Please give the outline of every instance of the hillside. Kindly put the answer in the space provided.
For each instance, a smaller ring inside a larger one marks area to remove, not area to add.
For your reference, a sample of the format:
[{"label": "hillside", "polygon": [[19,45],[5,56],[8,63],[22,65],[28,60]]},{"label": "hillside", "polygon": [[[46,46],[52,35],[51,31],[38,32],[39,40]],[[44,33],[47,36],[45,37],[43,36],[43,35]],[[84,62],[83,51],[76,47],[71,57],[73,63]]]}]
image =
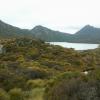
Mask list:
[{"label": "hillside", "polygon": [[[89,50],[81,52],[78,52],[73,49],[63,48],[63,47],[51,45],[40,40],[26,38],[14,39],[9,39],[1,40],[1,42],[3,46],[3,51],[0,55],[0,100],[52,100],[62,100],[62,98],[66,98],[64,100],[68,97],[68,100],[75,100],[75,99],[72,98],[81,98],[76,100],[89,100],[88,97],[91,97],[92,92],[93,93],[97,94],[96,95],[92,95],[93,98],[97,98],[98,94],[100,89],[99,85],[100,79],[100,48],[93,50]],[[87,71],[90,73],[86,75],[85,75],[83,71]],[[87,99],[81,99],[84,98],[85,94]],[[95,88],[97,89],[99,90],[95,90]],[[99,99],[96,100],[100,100],[100,96]]]},{"label": "hillside", "polygon": [[86,25],[86,26],[81,29],[81,30],[74,34],[74,36],[72,41],[74,42],[78,42],[81,43],[79,42],[84,43],[100,43],[100,28],[96,28],[92,26],[88,25]]},{"label": "hillside", "polygon": [[68,40],[71,34],[61,32],[52,30],[45,27],[39,25],[39,26],[34,27],[31,31],[36,38],[39,38],[45,41],[52,41],[50,42],[55,41],[56,42],[57,41],[62,42]]},{"label": "hillside", "polygon": [[16,37],[14,38],[19,37],[28,37],[26,36],[31,37],[32,36],[30,31],[26,29],[21,29],[17,27],[15,27],[11,25],[7,24],[4,22],[0,20],[0,38],[12,38]]}]

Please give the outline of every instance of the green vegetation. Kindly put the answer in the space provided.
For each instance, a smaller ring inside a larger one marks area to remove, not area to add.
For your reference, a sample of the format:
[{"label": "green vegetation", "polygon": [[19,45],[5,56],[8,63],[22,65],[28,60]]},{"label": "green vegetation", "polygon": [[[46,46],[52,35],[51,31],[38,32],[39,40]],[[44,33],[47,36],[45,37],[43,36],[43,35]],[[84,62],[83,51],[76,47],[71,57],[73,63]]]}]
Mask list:
[{"label": "green vegetation", "polygon": [[[53,85],[49,85],[46,91],[46,93],[45,100],[62,100],[63,97],[63,100],[99,100],[100,98],[100,80],[97,80],[90,76],[86,77],[88,76],[83,76],[81,75],[76,77],[76,75],[72,77],[70,77],[70,79],[67,77],[65,77],[60,80],[59,79],[55,81],[54,81]],[[70,73],[68,74],[72,74],[74,73]]]},{"label": "green vegetation", "polygon": [[[63,97],[63,100],[100,100],[99,96],[100,94],[100,67],[99,69],[100,63],[100,48],[98,48],[94,50],[88,50],[80,52],[73,49],[63,48],[63,47],[51,45],[40,40],[31,39],[27,38],[20,38],[16,39],[11,39],[1,40],[1,43],[3,46],[2,50],[4,51],[0,54],[0,100],[62,100]],[[84,71],[88,71],[87,75],[84,74]]]}]

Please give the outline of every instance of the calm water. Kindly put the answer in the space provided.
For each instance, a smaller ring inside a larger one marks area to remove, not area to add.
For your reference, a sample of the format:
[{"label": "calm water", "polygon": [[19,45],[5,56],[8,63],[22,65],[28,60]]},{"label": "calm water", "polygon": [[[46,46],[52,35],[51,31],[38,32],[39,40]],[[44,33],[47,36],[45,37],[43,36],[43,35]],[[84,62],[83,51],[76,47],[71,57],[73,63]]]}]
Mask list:
[{"label": "calm water", "polygon": [[83,50],[94,49],[98,47],[98,44],[94,44],[80,43],[75,43],[61,42],[48,42],[51,44],[55,45],[59,45],[63,47],[70,48],[74,48],[76,50]]}]

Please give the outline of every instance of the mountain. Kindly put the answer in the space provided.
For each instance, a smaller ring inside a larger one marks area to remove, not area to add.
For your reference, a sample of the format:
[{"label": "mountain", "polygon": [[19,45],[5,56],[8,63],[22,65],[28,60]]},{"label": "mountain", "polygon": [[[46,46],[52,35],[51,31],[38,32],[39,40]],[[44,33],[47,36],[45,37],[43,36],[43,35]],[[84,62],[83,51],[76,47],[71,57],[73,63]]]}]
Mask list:
[{"label": "mountain", "polygon": [[32,32],[33,34],[36,38],[39,38],[46,41],[53,41],[53,42],[57,41],[62,42],[68,40],[71,34],[61,32],[52,30],[47,28],[40,25],[35,27],[31,30],[31,34]]},{"label": "mountain", "polygon": [[88,25],[87,25],[73,35],[73,39],[72,42],[76,42],[87,43],[100,43],[100,28],[96,28],[92,26]]},{"label": "mountain", "polygon": [[31,32],[29,30],[25,29],[21,29],[17,27],[15,27],[11,25],[7,24],[4,22],[0,20],[0,38],[6,38],[19,37],[26,37],[31,35]]},{"label": "mountain", "polygon": [[52,30],[48,28],[44,27],[40,25],[37,26],[30,30],[26,29],[21,29],[17,27],[4,23],[6,22],[0,21],[0,38],[9,38],[24,37],[28,37],[35,38],[43,40],[47,42],[65,42],[80,43],[100,43],[100,28],[96,28],[92,26],[88,25],[87,25],[80,30],[74,34],[72,34],[56,31]]},{"label": "mountain", "polygon": [[55,42],[55,41],[60,42],[65,42],[80,43],[100,43],[100,28],[96,28],[92,26],[88,25],[85,26],[80,30],[74,34],[63,33],[61,32],[52,30],[42,26],[37,26],[30,31],[34,34],[34,36],[37,38],[39,38],[46,41],[50,41]]},{"label": "mountain", "polygon": [[56,41],[60,41],[58,42],[63,41],[61,42],[68,40],[70,35],[71,34],[64,33],[57,31],[52,30],[45,27],[41,26],[40,25],[35,27],[31,30],[25,29],[21,29],[17,27],[4,23],[6,22],[0,21],[0,38],[9,38],[24,37],[30,37],[40,39],[46,41],[54,41],[52,42]]}]

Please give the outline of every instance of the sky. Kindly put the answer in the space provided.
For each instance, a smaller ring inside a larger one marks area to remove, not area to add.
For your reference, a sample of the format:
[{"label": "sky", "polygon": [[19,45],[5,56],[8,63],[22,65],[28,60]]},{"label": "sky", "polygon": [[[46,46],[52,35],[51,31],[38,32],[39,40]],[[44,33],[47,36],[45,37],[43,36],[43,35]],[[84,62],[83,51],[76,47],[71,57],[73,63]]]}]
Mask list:
[{"label": "sky", "polygon": [[0,20],[1,20],[7,23],[18,27],[27,29],[31,29],[34,27],[38,25],[42,25],[51,29],[56,30],[63,32],[70,33],[74,33],[79,30],[86,25],[91,25],[100,28],[100,0],[0,0]]}]

